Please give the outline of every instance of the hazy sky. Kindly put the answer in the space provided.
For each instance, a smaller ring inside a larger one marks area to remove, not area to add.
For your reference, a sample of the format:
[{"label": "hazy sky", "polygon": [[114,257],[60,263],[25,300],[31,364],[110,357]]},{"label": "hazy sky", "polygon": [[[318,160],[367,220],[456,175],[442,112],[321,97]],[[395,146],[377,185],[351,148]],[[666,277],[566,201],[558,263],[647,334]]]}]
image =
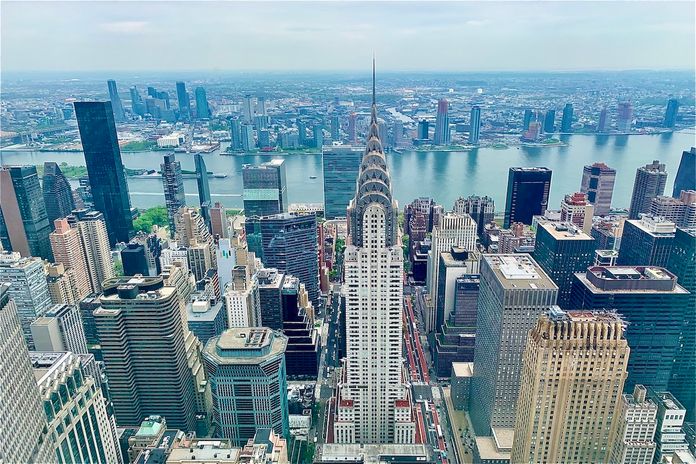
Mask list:
[{"label": "hazy sky", "polygon": [[489,70],[680,69],[693,69],[695,51],[694,2],[411,2],[406,3],[270,2],[41,2],[1,0],[0,5],[0,62],[3,71],[50,70],[92,71],[113,70],[349,70],[365,68],[374,50],[381,70],[474,71]]}]

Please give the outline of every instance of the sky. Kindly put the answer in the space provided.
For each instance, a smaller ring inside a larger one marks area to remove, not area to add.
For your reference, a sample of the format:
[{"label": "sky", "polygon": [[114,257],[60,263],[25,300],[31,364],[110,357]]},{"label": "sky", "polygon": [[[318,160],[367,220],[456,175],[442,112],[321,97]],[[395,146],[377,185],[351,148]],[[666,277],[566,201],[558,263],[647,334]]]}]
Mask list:
[{"label": "sky", "polygon": [[381,71],[550,71],[650,69],[694,69],[696,35],[694,21],[696,2],[585,1],[581,2],[431,2],[257,2],[155,1],[41,2],[1,0],[0,5],[0,68],[4,71],[176,71],[195,70],[224,71],[334,71],[364,69],[374,52]]}]

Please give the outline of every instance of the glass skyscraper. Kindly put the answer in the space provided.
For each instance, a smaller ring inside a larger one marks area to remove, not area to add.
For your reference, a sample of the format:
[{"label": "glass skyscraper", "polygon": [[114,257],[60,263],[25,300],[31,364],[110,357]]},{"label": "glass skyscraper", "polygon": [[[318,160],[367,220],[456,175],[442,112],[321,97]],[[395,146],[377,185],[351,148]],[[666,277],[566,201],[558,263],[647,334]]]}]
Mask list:
[{"label": "glass skyscraper", "polygon": [[248,164],[243,166],[242,170],[244,211],[247,218],[254,216],[267,216],[287,212],[288,207],[286,173],[284,159],[275,159],[268,162],[257,165]]},{"label": "glass skyscraper", "polygon": [[348,205],[355,193],[355,184],[363,154],[363,148],[345,146],[327,147],[322,155],[324,198],[324,218],[329,219],[334,219],[338,217],[345,217]]},{"label": "glass skyscraper", "polygon": [[115,120],[118,121],[123,121],[125,118],[124,109],[120,97],[118,93],[116,82],[115,80],[108,80],[107,82],[109,94],[109,98],[111,102]]},{"label": "glass skyscraper", "polygon": [[201,214],[205,222],[210,229],[210,215],[209,210],[212,204],[209,182],[207,168],[203,156],[197,153],[194,157],[195,168],[196,172],[198,193],[199,197],[199,202],[201,209]]},{"label": "glass skyscraper", "polygon": [[529,168],[517,167],[511,167],[509,172],[504,222],[504,228],[509,228],[515,221],[530,225],[534,215],[543,215],[547,207],[551,181],[552,171],[544,167]]},{"label": "glass skyscraper", "polygon": [[210,118],[211,114],[208,103],[205,89],[202,87],[196,87],[195,91],[196,109],[197,119],[205,119]]},{"label": "glass skyscraper", "polygon": [[185,83],[181,81],[175,83],[176,85],[177,96],[179,111],[179,119],[189,121],[191,118],[190,97],[189,96],[186,89]]},{"label": "glass skyscraper", "polygon": [[170,235],[173,236],[175,229],[175,216],[179,208],[185,205],[185,195],[180,162],[176,161],[175,155],[173,153],[164,155],[163,163],[160,166],[161,168],[165,199],[165,204],[168,215],[170,231]]},{"label": "glass skyscraper", "polygon": [[480,130],[481,118],[481,110],[479,106],[473,106],[471,110],[470,117],[470,125],[469,140],[469,144],[475,145],[479,143]]},{"label": "glass skyscraper", "polygon": [[672,196],[675,198],[679,198],[682,190],[696,190],[696,147],[691,147],[690,151],[683,151],[680,162],[675,179]]},{"label": "glass skyscraper", "polygon": [[49,221],[52,225],[54,220],[68,216],[75,207],[71,187],[67,179],[56,162],[44,162],[44,171],[42,184],[44,200]]}]

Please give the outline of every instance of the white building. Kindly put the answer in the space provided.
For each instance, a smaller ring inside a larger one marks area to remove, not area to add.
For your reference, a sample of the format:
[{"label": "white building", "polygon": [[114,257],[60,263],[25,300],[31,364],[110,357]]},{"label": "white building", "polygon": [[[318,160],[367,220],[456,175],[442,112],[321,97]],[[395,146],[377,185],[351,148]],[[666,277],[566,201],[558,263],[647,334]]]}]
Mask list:
[{"label": "white building", "polygon": [[232,279],[225,288],[223,297],[227,314],[228,328],[234,328],[255,327],[260,325],[261,318],[259,288],[257,276],[255,268],[250,268],[242,265],[234,268],[232,272]]},{"label": "white building", "polygon": [[610,462],[622,464],[652,464],[656,446],[654,439],[656,428],[657,405],[651,400],[646,397],[647,391],[645,387],[639,384],[635,386],[633,395],[624,394],[620,403],[618,415],[616,419],[616,433],[613,439],[613,446],[610,452]]},{"label": "white building", "polygon": [[78,354],[87,354],[88,352],[85,334],[81,316],[77,307],[73,305],[58,304],[53,306],[46,312],[44,316],[37,318],[30,326],[33,339],[36,351],[47,351],[58,352],[69,351]]},{"label": "white building", "polygon": [[161,137],[157,140],[157,144],[159,148],[175,148],[185,143],[185,136],[177,132]]}]

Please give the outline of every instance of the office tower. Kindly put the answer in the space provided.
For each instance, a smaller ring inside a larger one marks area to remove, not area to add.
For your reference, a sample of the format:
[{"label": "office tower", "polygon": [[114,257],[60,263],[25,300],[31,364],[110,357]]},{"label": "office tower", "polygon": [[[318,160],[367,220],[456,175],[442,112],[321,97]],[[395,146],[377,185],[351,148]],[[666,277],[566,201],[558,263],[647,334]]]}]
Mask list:
[{"label": "office tower", "polygon": [[[162,239],[158,237],[156,233],[151,233],[147,234],[143,232],[138,232],[132,240],[131,243],[136,243],[142,245],[144,249],[144,253],[147,265],[147,273],[143,275],[155,276],[158,275],[161,271],[159,260],[161,254],[163,243]],[[133,274],[125,274],[129,276]]]},{"label": "office tower", "polygon": [[562,115],[561,130],[562,133],[568,133],[572,132],[573,111],[573,107],[571,103],[567,103],[564,107]]},{"label": "office tower", "polygon": [[[50,305],[50,297],[41,258],[31,257],[22,257],[18,252],[6,252],[0,251],[0,284],[10,284],[6,292],[14,301],[15,308],[19,316],[26,339],[30,342],[30,325],[37,317],[41,316]],[[30,349],[33,345],[28,342]]]},{"label": "office tower", "polygon": [[262,129],[257,131],[258,137],[258,147],[262,149],[268,149],[271,147],[270,136],[270,131],[266,129]]},{"label": "office tower", "polygon": [[180,162],[176,161],[175,153],[164,155],[164,159],[160,166],[161,170],[164,190],[165,204],[169,219],[170,236],[173,236],[175,228],[174,217],[179,208],[185,205],[185,195]]},{"label": "office tower", "polygon": [[[685,307],[686,311],[683,316],[681,339],[669,383],[669,389],[684,405],[696,405],[696,393],[693,380],[696,376],[696,314],[693,310],[696,306],[696,229],[677,229],[675,235],[671,252],[666,265],[667,269],[675,275],[679,284],[689,292],[689,301]],[[696,408],[690,407],[687,410],[687,420],[692,421],[696,415]]]},{"label": "office tower", "polygon": [[530,225],[534,215],[543,215],[547,208],[552,172],[549,168],[542,167],[532,168],[512,167],[509,170],[504,223],[504,228],[509,228],[515,221]]},{"label": "office tower", "polygon": [[213,402],[213,416],[218,436],[229,439],[237,446],[245,445],[248,439],[253,438],[258,428],[270,428],[276,433],[283,436],[289,436],[286,371],[284,355],[287,345],[287,337],[268,328],[232,328],[209,340],[203,352],[203,356],[211,387]]},{"label": "office tower", "polygon": [[617,130],[620,132],[628,132],[631,130],[633,115],[633,110],[631,102],[619,102],[617,112]]},{"label": "office tower", "polygon": [[586,194],[589,202],[594,205],[594,211],[596,215],[604,216],[610,212],[614,185],[616,174],[616,170],[603,163],[595,163],[592,165],[586,165],[583,169],[583,174],[580,191]]},{"label": "office tower", "polygon": [[87,270],[92,291],[96,293],[101,292],[103,281],[114,277],[114,271],[110,251],[109,239],[103,213],[96,211],[77,210],[68,218],[68,222],[76,224],[80,235],[82,246],[84,250],[87,264]]},{"label": "office tower", "polygon": [[595,240],[586,233],[567,223],[560,223],[546,222],[538,225],[533,256],[535,260],[558,287],[558,304],[564,308],[568,308],[574,273],[579,272],[584,272],[593,262],[595,247]]},{"label": "office tower", "polygon": [[253,123],[253,118],[255,114],[254,106],[253,101],[253,96],[248,94],[244,96],[243,105],[243,119],[244,123],[249,124]]},{"label": "office tower", "polygon": [[527,254],[483,255],[480,267],[480,287],[477,311],[477,328],[474,358],[474,377],[471,384],[472,402],[470,409],[470,416],[477,435],[498,434],[500,430],[512,429],[515,425],[515,413],[518,394],[521,383],[522,359],[528,332],[535,326],[539,317],[556,303],[558,288],[537,263]]},{"label": "office tower", "polygon": [[663,195],[667,178],[667,173],[665,169],[665,165],[656,160],[653,163],[637,169],[634,184],[629,213],[629,219],[638,219],[641,213],[649,213],[651,201],[654,197]]},{"label": "office tower", "polygon": [[196,87],[195,91],[196,109],[196,114],[198,119],[210,119],[211,115],[205,89],[202,87]]},{"label": "office tower", "polygon": [[186,317],[188,328],[198,339],[204,346],[210,338],[221,334],[227,327],[227,319],[223,300],[215,295],[215,289],[213,283],[199,282],[196,290],[191,296],[190,300],[186,305]]},{"label": "office tower", "polygon": [[434,145],[448,145],[450,142],[450,134],[448,110],[448,101],[445,99],[438,100],[436,120],[435,126],[434,141]]},{"label": "office tower", "polygon": [[64,265],[66,269],[70,269],[74,277],[75,293],[78,301],[88,294],[92,292],[87,266],[87,260],[78,228],[70,226],[66,218],[55,220],[55,230],[49,236],[51,246],[55,262]]},{"label": "office tower", "polygon": [[118,93],[116,82],[115,80],[107,80],[109,99],[112,107],[114,120],[120,122],[125,120],[124,109],[120,97]]},{"label": "office tower", "polygon": [[428,259],[427,287],[430,297],[428,312],[425,322],[426,332],[431,332],[436,329],[436,304],[438,300],[438,287],[437,289],[440,257],[441,253],[450,251],[454,247],[470,252],[476,250],[476,224],[469,214],[460,214],[449,212],[440,218],[439,224],[433,226],[431,239],[432,244]]},{"label": "office tower", "polygon": [[477,225],[477,233],[480,237],[483,233],[484,226],[492,221],[494,217],[495,208],[495,204],[493,199],[487,196],[480,197],[476,195],[472,195],[468,197],[460,197],[454,202],[453,209],[453,213],[464,214],[469,214],[476,223]]},{"label": "office tower", "polygon": [[144,116],[146,110],[145,105],[141,96],[136,86],[132,86],[129,90],[130,91],[131,105],[131,110],[135,115]]},{"label": "office tower", "polygon": [[323,145],[323,126],[319,123],[315,125],[314,125],[312,130],[313,134],[313,147],[321,149]]},{"label": "office tower", "polygon": [[296,123],[298,131],[298,138],[299,144],[302,148],[303,147],[307,146],[306,127],[306,126],[305,122],[297,118]]},{"label": "office tower", "polygon": [[349,116],[348,125],[348,142],[353,144],[357,142],[357,114],[352,112]]},{"label": "office tower", "polygon": [[625,220],[621,243],[617,260],[617,265],[648,266],[665,266],[673,245],[676,228],[675,224],[662,218],[644,215],[638,220]]},{"label": "office tower", "polygon": [[0,166],[0,209],[7,235],[7,243],[3,243],[3,247],[9,250],[18,252],[25,257],[34,256],[39,257],[52,261],[52,255],[48,238],[51,229],[38,176],[35,166]]},{"label": "office tower", "polygon": [[76,354],[87,354],[87,344],[79,310],[75,305],[57,304],[52,306],[40,317],[33,321],[30,327],[36,351],[59,352],[69,351]]},{"label": "office tower", "polygon": [[603,133],[607,131],[608,127],[607,128],[608,116],[608,112],[606,108],[603,108],[600,112],[596,131],[599,133]]},{"label": "office tower", "polygon": [[104,282],[104,290],[100,299],[101,307],[93,312],[101,348],[116,420],[121,425],[136,425],[146,416],[155,413],[163,414],[172,426],[185,430],[195,430],[196,413],[201,413],[197,398],[199,386],[193,374],[189,351],[195,339],[185,326],[183,314],[184,306],[175,286],[164,286],[163,277],[116,278]]},{"label": "office tower", "polygon": [[28,351],[23,336],[22,328],[16,306],[7,284],[0,283],[0,331],[3,335],[0,339],[0,358],[4,367],[0,370],[0,420],[4,433],[0,434],[0,461],[9,463],[50,462],[51,458],[52,437],[45,431],[47,424],[43,409],[39,390],[32,369]]},{"label": "office tower", "polygon": [[215,204],[210,208],[209,212],[211,220],[211,234],[215,237],[222,238],[226,238],[229,236],[227,220],[226,211],[223,205],[219,202],[215,202]]},{"label": "office tower", "polygon": [[210,222],[209,213],[209,209],[212,203],[207,168],[202,154],[194,154],[194,160],[196,173],[199,202],[201,209],[201,214],[205,222],[209,226]]},{"label": "office tower", "polygon": [[393,145],[396,149],[403,145],[403,139],[404,131],[403,122],[400,120],[395,120],[392,127]]},{"label": "office tower", "polygon": [[255,144],[253,130],[253,126],[250,124],[242,124],[241,129],[241,141],[242,149],[247,152],[251,151],[255,148]]},{"label": "office tower", "polygon": [[322,156],[324,200],[324,218],[329,219],[334,219],[338,217],[345,217],[347,207],[354,194],[355,184],[362,158],[362,148],[347,146],[327,146],[323,151]]},{"label": "office tower", "polygon": [[232,271],[239,261],[241,262],[246,258],[247,250],[247,246],[243,232],[236,231],[230,238],[223,238],[219,239],[216,249],[216,264],[218,275],[220,289],[224,291],[227,284],[232,278]]},{"label": "office tower", "polygon": [[[510,463],[537,462],[590,463],[607,462],[608,446],[617,417],[617,404],[621,401],[630,349],[624,335],[623,322],[619,315],[607,312],[564,311],[556,306],[541,316],[528,336],[522,360],[520,385]],[[591,345],[591,356],[585,350]]]},{"label": "office tower", "polygon": [[684,312],[689,301],[689,293],[678,284],[675,276],[663,268],[658,267],[628,266],[592,266],[586,272],[576,273],[571,292],[570,307],[578,309],[597,309],[612,308],[622,315],[627,322],[626,338],[631,348],[631,355],[628,366],[627,392],[634,388],[635,384],[649,385],[654,388],[667,389],[673,364],[679,345]]},{"label": "office tower", "polygon": [[230,121],[230,130],[231,144],[231,148],[235,150],[242,150],[241,129],[242,124],[239,118],[232,118]]},{"label": "office tower", "polygon": [[522,128],[523,132],[528,130],[529,126],[532,121],[534,116],[534,112],[530,109],[525,109],[524,111]]},{"label": "office tower", "polygon": [[551,133],[555,132],[555,110],[551,109],[547,110],[544,118],[543,127],[543,131],[546,133]]},{"label": "office tower", "polygon": [[676,123],[679,106],[679,102],[677,98],[672,98],[668,100],[664,118],[663,127],[670,128],[674,128]]},{"label": "office tower", "polygon": [[51,459],[61,463],[74,462],[86,462],[100,464],[123,463],[117,438],[115,425],[107,412],[107,403],[99,386],[99,379],[91,378],[81,365],[81,359],[78,355],[68,352],[50,352],[48,353],[30,353],[34,375],[43,400],[43,409],[48,420],[48,433],[55,438],[49,448],[53,455]]},{"label": "office tower", "polygon": [[261,322],[261,314],[258,279],[254,263],[250,263],[246,264],[239,264],[233,268],[231,281],[227,284],[223,290],[223,297],[227,314],[227,327],[232,328],[257,327]]},{"label": "office tower", "polygon": [[77,304],[80,312],[85,335],[88,345],[94,345],[99,343],[93,312],[100,306],[99,294],[95,293],[89,295]]},{"label": "office tower", "polygon": [[589,235],[593,224],[592,220],[594,215],[594,206],[588,201],[587,194],[579,192],[575,192],[577,193],[565,195],[561,203],[561,221],[572,223]]},{"label": "office tower", "polygon": [[261,250],[260,257],[265,267],[270,267],[278,269],[286,274],[290,274],[298,278],[305,286],[309,294],[310,299],[314,304],[318,304],[319,294],[318,246],[317,235],[317,220],[314,214],[295,215],[288,213],[273,215],[259,218],[259,226],[261,241]]},{"label": "office tower", "polygon": [[309,301],[308,296],[303,284],[297,278],[287,274],[283,279],[283,285],[281,289],[282,327],[282,332],[288,339],[285,355],[287,377],[303,379],[317,379],[320,359],[320,337],[314,325],[313,307]]},{"label": "office tower", "polygon": [[261,325],[276,330],[282,330],[283,324],[283,307],[282,290],[284,286],[285,275],[272,268],[258,269],[259,297],[261,312]]},{"label": "office tower", "polygon": [[680,197],[676,198],[665,196],[658,196],[652,199],[650,207],[649,215],[655,217],[659,217],[671,222],[675,223],[677,227],[686,228],[692,228],[696,227],[696,191],[682,191]]},{"label": "office tower", "polygon": [[187,92],[186,87],[184,82],[180,81],[176,83],[177,98],[179,111],[179,118],[185,121],[190,120],[192,115],[190,105],[190,98]]},{"label": "office tower", "polygon": [[480,128],[481,122],[481,110],[479,106],[473,106],[471,110],[470,117],[470,125],[469,140],[469,144],[476,145],[479,143]]},{"label": "office tower", "polygon": [[52,224],[57,219],[66,217],[75,207],[71,187],[67,179],[56,162],[45,162],[42,183],[43,197],[49,222]]},{"label": "office tower", "polygon": [[609,462],[631,464],[652,464],[656,446],[654,439],[657,423],[657,404],[647,397],[647,388],[637,383],[632,394],[623,394],[620,401],[615,423],[615,430],[611,441],[612,445],[608,450]]},{"label": "office tower", "polygon": [[424,119],[418,122],[417,131],[417,139],[420,140],[428,140],[429,138],[429,121],[428,121]]},{"label": "office tower", "polygon": [[266,117],[267,115],[266,101],[266,97],[262,96],[261,96],[257,98],[256,111],[256,113],[261,116]]},{"label": "office tower", "polygon": [[288,207],[286,173],[284,159],[276,159],[257,165],[245,164],[242,168],[244,211],[247,218],[254,216],[265,216],[287,212]]},{"label": "office tower", "polygon": [[332,141],[339,141],[340,139],[340,122],[339,115],[335,114],[334,113],[331,117],[330,128],[331,137]]},{"label": "office tower", "polygon": [[126,247],[121,250],[120,254],[123,267],[123,274],[128,276],[137,275],[150,276],[148,263],[145,254],[145,249],[143,245],[138,243],[129,242]]},{"label": "office tower", "polygon": [[694,457],[683,461],[676,461],[675,454],[681,451],[687,451],[689,446],[685,438],[685,434],[683,428],[686,409],[669,391],[656,391],[656,388],[650,388],[648,394],[650,399],[657,404],[657,428],[655,436],[656,445],[655,455],[653,461],[654,464],[669,462],[664,458],[672,456],[672,463],[679,462],[685,464],[694,462]]},{"label": "office tower", "polygon": [[677,198],[680,196],[681,191],[696,190],[696,147],[691,147],[690,151],[683,151],[675,178],[672,197]]},{"label": "office tower", "polygon": [[212,248],[215,245],[210,242],[193,239],[189,243],[187,247],[187,255],[189,266],[189,268],[197,281],[203,280],[214,267],[213,256],[214,252]]},{"label": "office tower", "polygon": [[103,213],[109,237],[109,242],[112,246],[118,242],[128,242],[133,234],[133,227],[130,209],[130,200],[110,102],[75,102],[75,108],[95,209]]},{"label": "office tower", "polygon": [[57,263],[46,266],[47,275],[46,278],[51,304],[76,304],[80,299],[78,294],[75,276],[72,269],[66,269],[63,264]]}]

